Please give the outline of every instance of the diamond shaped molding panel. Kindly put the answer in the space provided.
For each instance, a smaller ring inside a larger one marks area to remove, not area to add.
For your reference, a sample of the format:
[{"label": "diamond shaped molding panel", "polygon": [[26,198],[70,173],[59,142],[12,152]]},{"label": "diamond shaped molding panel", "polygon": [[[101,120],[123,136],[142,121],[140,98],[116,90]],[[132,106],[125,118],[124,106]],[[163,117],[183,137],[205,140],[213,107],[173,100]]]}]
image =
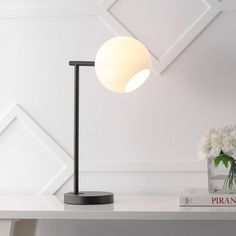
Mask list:
[{"label": "diamond shaped molding panel", "polygon": [[[28,7],[0,8],[0,18],[14,18],[22,17],[26,18],[37,17],[41,17],[76,16],[86,15],[91,16],[98,16],[103,23],[107,27],[116,35],[125,35],[136,36],[140,41],[145,41],[151,52],[153,57],[153,71],[160,75],[190,44],[221,12],[228,11],[236,11],[236,0],[183,0],[179,1],[167,0],[162,0],[150,1],[150,4],[158,5],[158,1],[168,5],[175,2],[175,7],[162,9],[161,14],[164,19],[168,24],[170,19],[174,21],[176,14],[183,14],[182,28],[178,30],[174,29],[174,32],[168,32],[168,28],[163,23],[163,27],[160,31],[162,39],[163,48],[158,48],[158,39],[153,38],[150,43],[150,39],[146,39],[147,36],[143,35],[143,32],[135,32],[138,30],[132,28],[116,16],[114,11],[118,5],[122,6],[123,1],[126,5],[131,3],[130,8],[125,8],[129,15],[129,18],[132,19],[132,14],[135,10],[136,4],[140,4],[146,7],[149,3],[149,1],[141,0],[137,2],[133,0],[104,0],[100,4],[92,6],[70,6],[60,7],[56,6],[38,8]],[[152,27],[149,25],[142,25],[143,23],[142,14],[136,21],[136,27],[145,27],[149,29],[149,34],[151,35],[155,26],[155,20],[162,19],[154,14],[153,14],[149,16],[152,23]],[[188,9],[188,6],[190,2],[196,6],[192,14],[188,14],[194,9]],[[134,6],[132,8],[132,2],[136,2]],[[189,12],[185,12],[187,8]],[[168,40],[164,41],[166,37]]]},{"label": "diamond shaped molding panel", "polygon": [[[113,16],[119,20],[121,24],[125,26],[135,37],[140,39],[150,50],[157,60],[161,60],[170,49],[192,25],[202,15],[209,9],[209,5],[200,0],[181,0],[177,1],[169,0],[160,0],[156,1],[150,0],[142,1],[128,0],[119,0],[108,10]],[[127,9],[132,9],[132,13],[131,11]]]},{"label": "diamond shaped molding panel", "polygon": [[[191,20],[186,29],[182,30],[181,34],[176,34],[175,39],[169,46],[158,55],[157,55],[151,50],[153,56],[154,66],[154,71],[158,73],[162,73],[188,46],[202,31],[220,12],[225,11],[236,11],[236,1],[228,0],[223,1],[213,0],[200,0],[195,2],[196,6],[198,6],[198,12],[199,13],[195,12],[196,18]],[[116,16],[111,13],[113,8],[113,12],[117,3],[124,0],[105,0],[102,4],[103,11],[99,14],[101,19],[115,34],[120,35],[135,35],[131,28],[128,27],[123,23]],[[178,14],[179,10],[180,9],[176,9],[176,12],[172,9],[166,9],[167,12],[162,12],[162,15],[168,16],[168,11],[172,11],[172,18],[174,19],[175,14]],[[136,18],[136,25],[138,26],[143,23],[143,19],[141,17],[137,20]],[[155,21],[159,17],[150,16],[151,20]],[[158,44],[158,40],[153,40],[152,44],[154,43]],[[143,0],[143,5],[148,4],[148,2]],[[152,3],[158,5],[157,1],[158,2],[163,0],[159,0]],[[131,19],[132,17],[132,13],[133,12],[129,11]],[[153,26],[149,28],[151,32],[154,26]],[[151,48],[155,48],[156,45],[148,47]],[[205,6],[206,7],[201,7],[200,3]],[[183,1],[178,2],[179,6]],[[165,38],[165,34],[163,33],[162,37]],[[142,32],[139,32],[139,35],[142,35]],[[146,25],[147,29],[150,25]],[[135,12],[135,5],[133,10]],[[143,36],[145,40],[145,35],[143,35]],[[188,2],[186,0],[186,5]],[[155,28],[153,31],[155,32]]]},{"label": "diamond shaped molding panel", "polygon": [[0,173],[0,194],[8,193],[13,194],[54,194],[72,175],[72,160],[70,156],[45,132],[26,114],[20,106],[15,104],[6,112],[0,120],[0,156],[1,160]]}]

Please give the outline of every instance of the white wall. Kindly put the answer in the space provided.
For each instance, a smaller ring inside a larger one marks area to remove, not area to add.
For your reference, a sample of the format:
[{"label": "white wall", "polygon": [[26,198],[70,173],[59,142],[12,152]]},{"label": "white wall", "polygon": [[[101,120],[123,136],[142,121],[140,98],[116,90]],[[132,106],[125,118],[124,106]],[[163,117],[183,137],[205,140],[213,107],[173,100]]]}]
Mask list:
[{"label": "white wall", "polygon": [[[81,72],[81,126],[80,133],[82,178],[81,185],[83,189],[106,190],[120,194],[176,192],[187,186],[207,186],[205,163],[197,161],[197,146],[199,139],[208,127],[235,123],[235,91],[236,19],[236,3],[232,0],[178,0],[110,0],[104,1],[86,0],[53,0],[49,1],[25,0],[1,0],[0,8],[0,114],[4,115],[0,122],[0,156],[1,160],[0,171],[0,193],[55,193],[60,194],[72,188],[71,173],[71,158],[73,151],[73,69],[68,66],[68,60],[94,60],[96,52],[103,42],[116,35],[133,35],[143,42],[153,55],[153,73],[151,78],[136,92],[123,96],[111,93],[101,86],[97,79],[93,68],[83,68]],[[37,236],[59,235],[55,228],[46,222],[41,222]],[[14,167],[13,175],[9,177],[8,172],[13,162],[17,163]],[[84,230],[82,235],[91,235],[91,232]],[[8,112],[14,103],[20,104],[20,108],[15,106]],[[21,178],[21,184],[15,182],[15,178]],[[71,232],[71,236],[77,232],[76,226]],[[150,232],[154,232],[156,226],[152,225]],[[165,229],[165,225],[158,225],[160,229]]]}]

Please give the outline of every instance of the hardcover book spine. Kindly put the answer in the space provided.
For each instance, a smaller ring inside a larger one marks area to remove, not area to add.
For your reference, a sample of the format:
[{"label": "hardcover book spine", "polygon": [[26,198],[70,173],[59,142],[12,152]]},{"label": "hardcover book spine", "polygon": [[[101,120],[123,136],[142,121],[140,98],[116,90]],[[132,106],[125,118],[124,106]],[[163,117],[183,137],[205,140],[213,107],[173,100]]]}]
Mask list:
[{"label": "hardcover book spine", "polygon": [[220,195],[222,196],[217,195],[213,196],[214,195],[211,195],[207,196],[180,196],[179,199],[179,205],[182,206],[186,207],[188,206],[192,207],[197,206],[215,206],[219,207],[223,206],[228,207],[236,207],[236,197],[235,195],[231,196],[227,195],[226,196]]}]

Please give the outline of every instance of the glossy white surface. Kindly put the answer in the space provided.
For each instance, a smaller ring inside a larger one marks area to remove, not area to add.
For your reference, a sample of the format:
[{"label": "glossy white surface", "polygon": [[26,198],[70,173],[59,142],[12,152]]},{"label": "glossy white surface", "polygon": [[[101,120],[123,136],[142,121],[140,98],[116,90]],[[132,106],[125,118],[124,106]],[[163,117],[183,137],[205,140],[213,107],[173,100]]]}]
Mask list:
[{"label": "glossy white surface", "polygon": [[81,206],[65,205],[62,200],[63,199],[53,196],[0,196],[0,219],[91,219],[95,220],[104,219],[116,219],[145,220],[236,220],[236,208],[215,208],[211,207],[197,208],[179,208],[178,206],[177,195],[164,195],[160,196],[116,196],[114,204]]}]

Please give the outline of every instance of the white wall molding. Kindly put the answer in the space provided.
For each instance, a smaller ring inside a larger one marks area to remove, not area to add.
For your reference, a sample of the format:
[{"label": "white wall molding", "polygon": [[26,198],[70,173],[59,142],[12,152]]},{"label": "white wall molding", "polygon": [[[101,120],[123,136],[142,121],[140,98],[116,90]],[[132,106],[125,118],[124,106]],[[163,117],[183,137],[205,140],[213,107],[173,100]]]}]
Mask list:
[{"label": "white wall molding", "polygon": [[81,164],[82,168],[82,171],[89,172],[89,171],[104,172],[197,172],[206,171],[206,163],[202,161],[196,161],[187,161],[165,162],[103,162],[83,163]]},{"label": "white wall molding", "polygon": [[[39,192],[39,194],[53,194],[72,176],[73,170],[72,172],[73,163],[71,158],[52,138],[33,120],[19,105],[15,104],[9,108],[11,109],[6,111],[0,119],[0,135],[5,131],[7,131],[7,129],[15,119],[19,119],[30,131],[40,139],[40,141],[44,143],[49,149],[51,151],[55,154],[59,161],[64,164],[64,168],[60,173],[56,173],[53,179],[50,180]],[[27,172],[27,167],[26,170],[22,170]]]},{"label": "white wall molding", "polygon": [[[76,16],[89,15],[94,16],[98,16],[105,25],[107,27],[116,35],[132,35],[132,32],[130,32],[108,11],[118,0],[105,0],[100,5],[93,7],[61,7],[39,8],[0,8],[0,18],[25,17],[39,17]],[[236,2],[227,2],[215,0],[202,0],[209,8],[191,25],[166,52],[160,60],[157,60],[153,55],[154,63],[154,67],[159,74],[164,71],[190,44],[222,11],[236,11]],[[182,161],[178,161],[174,162],[141,162],[118,162],[82,163],[82,171],[162,171],[205,171],[205,163],[194,161],[190,161],[186,162]],[[69,155],[38,126],[18,105],[14,105],[3,117],[0,121],[0,133],[16,118],[22,119],[33,131],[38,136],[42,136],[43,141],[53,150],[58,150],[58,155],[65,159],[68,166],[69,166],[65,175],[61,175],[54,183],[50,183],[42,192],[54,191],[68,179],[72,174],[72,163],[71,158],[68,162]]]},{"label": "white wall molding", "polygon": [[[236,2],[221,2],[217,0],[202,0],[209,8],[197,19],[193,23],[172,45],[162,56],[159,60],[151,51],[153,62],[154,72],[161,74],[168,67],[191,43],[221,12],[226,11],[236,11]],[[101,4],[103,10],[99,16],[104,23],[117,35],[128,35],[132,36],[132,32],[128,31],[109,11],[109,10],[118,0],[106,0]]]},{"label": "white wall molding", "polygon": [[[22,17],[26,18],[35,17],[57,17],[80,16],[98,16],[105,25],[107,27],[116,35],[127,35],[132,36],[132,32],[127,30],[125,26],[120,23],[118,19],[117,19],[111,14],[109,10],[118,0],[104,0],[100,5],[92,7],[64,6],[65,7],[59,6],[61,7],[56,6],[36,8],[25,7],[5,8],[0,8],[0,18],[15,18]],[[202,0],[203,2],[208,8],[199,18],[195,20],[191,26],[182,33],[177,39],[166,51],[159,60],[152,52],[153,66],[153,71],[158,74],[161,74],[191,43],[222,11],[236,11],[236,2],[221,2],[217,0]]]},{"label": "white wall molding", "polygon": [[[72,160],[68,154],[46,133],[40,128],[32,118],[18,105],[14,104],[0,119],[0,135],[15,119],[19,119],[39,138],[57,155],[59,159],[65,163],[66,167],[64,171],[58,176],[54,180],[54,181],[44,188],[40,193],[52,193],[56,191],[60,186],[64,184],[68,178],[72,176]],[[87,162],[83,162],[81,167],[81,171],[89,172],[93,171],[100,172],[106,172],[110,171],[115,172],[129,171],[134,172],[157,171],[165,172],[172,171],[178,172],[187,171],[206,171],[206,166],[205,162],[197,161],[187,161],[165,162]]]},{"label": "white wall molding", "polygon": [[[192,24],[190,28],[185,31],[173,44],[164,54],[159,60],[153,54],[151,51],[153,62],[154,72],[161,74],[188,46],[202,31],[220,12],[219,2],[216,0],[211,0],[207,1],[205,0],[203,1],[209,8]],[[132,36],[132,32],[128,31],[108,10],[119,0],[105,0],[102,5],[103,9],[103,13],[99,15],[102,21],[117,35],[128,35]]]},{"label": "white wall molding", "polygon": [[[49,149],[55,153],[59,160],[63,162],[65,166],[64,170],[60,174],[56,175],[54,179],[49,181],[49,182],[44,188],[39,191],[39,194],[52,194],[56,192],[72,175],[72,166],[73,166],[71,157],[41,128],[37,124],[19,105],[15,104],[6,111],[0,119],[0,136],[8,128],[15,119],[18,119],[26,125],[33,133],[35,135],[45,144],[47,145]],[[91,162],[85,162],[81,164],[81,171],[84,172],[193,172],[206,171],[206,166],[205,162],[195,161],[191,161],[161,162]]]}]

